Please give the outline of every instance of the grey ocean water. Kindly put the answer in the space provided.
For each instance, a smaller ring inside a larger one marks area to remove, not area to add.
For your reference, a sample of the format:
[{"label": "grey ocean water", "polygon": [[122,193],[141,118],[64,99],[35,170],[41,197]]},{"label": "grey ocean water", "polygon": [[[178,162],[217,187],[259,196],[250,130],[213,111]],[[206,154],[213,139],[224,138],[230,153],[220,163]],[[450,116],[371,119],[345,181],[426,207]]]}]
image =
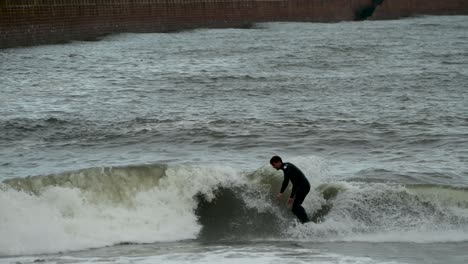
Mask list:
[{"label": "grey ocean water", "polygon": [[[220,263],[270,263],[287,260],[291,263],[467,263],[468,240],[468,16],[423,17],[389,21],[346,22],[330,24],[302,23],[274,23],[260,24],[251,29],[205,29],[165,34],[126,34],[110,36],[96,42],[73,42],[69,44],[0,50],[0,182],[0,262],[30,263],[36,260],[57,263]],[[281,176],[269,168],[268,159],[277,153],[306,171],[314,189],[303,204],[310,213],[331,206],[318,224],[297,225],[290,213],[272,200],[281,182]]]}]

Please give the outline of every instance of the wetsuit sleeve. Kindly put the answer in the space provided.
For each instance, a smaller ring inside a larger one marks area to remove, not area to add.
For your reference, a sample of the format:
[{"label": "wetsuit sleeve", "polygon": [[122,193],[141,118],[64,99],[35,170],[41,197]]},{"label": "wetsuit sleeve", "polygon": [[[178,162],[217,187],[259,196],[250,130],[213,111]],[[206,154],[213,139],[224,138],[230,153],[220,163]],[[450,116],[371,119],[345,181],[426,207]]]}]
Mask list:
[{"label": "wetsuit sleeve", "polygon": [[297,190],[297,186],[295,185],[293,185],[292,191],[290,197],[290,198],[294,198],[296,194]]},{"label": "wetsuit sleeve", "polygon": [[289,183],[289,177],[285,172],[284,177],[284,178],[280,192],[281,193],[283,193],[287,187]]}]

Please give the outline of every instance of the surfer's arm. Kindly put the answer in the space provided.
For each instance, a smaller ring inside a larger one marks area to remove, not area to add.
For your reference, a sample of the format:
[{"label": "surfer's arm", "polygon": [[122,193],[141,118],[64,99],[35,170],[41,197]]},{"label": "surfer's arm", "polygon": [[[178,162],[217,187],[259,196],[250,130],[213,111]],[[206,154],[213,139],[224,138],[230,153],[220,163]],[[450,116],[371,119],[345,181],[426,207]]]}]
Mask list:
[{"label": "surfer's arm", "polygon": [[285,172],[284,177],[284,178],[280,192],[282,194],[285,190],[287,187],[289,183],[289,178],[287,174]]},{"label": "surfer's arm", "polygon": [[297,191],[297,185],[296,187],[293,183],[293,185],[290,197],[292,200],[295,196]]}]

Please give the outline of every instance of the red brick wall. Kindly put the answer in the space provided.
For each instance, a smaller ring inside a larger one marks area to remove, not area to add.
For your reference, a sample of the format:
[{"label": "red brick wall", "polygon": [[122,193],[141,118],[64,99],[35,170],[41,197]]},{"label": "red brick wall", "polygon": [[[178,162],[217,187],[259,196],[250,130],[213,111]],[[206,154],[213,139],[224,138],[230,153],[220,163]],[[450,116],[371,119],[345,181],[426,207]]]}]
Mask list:
[{"label": "red brick wall", "polygon": [[377,7],[371,19],[391,19],[419,15],[468,15],[468,0],[394,0],[384,0],[382,4]]},{"label": "red brick wall", "polygon": [[92,39],[106,34],[124,32],[153,32],[177,30],[198,27],[221,27],[240,26],[247,23],[269,21],[329,21],[352,20],[356,9],[366,4],[371,0],[357,0],[353,1],[345,0],[0,0],[0,48],[62,42],[70,40],[81,40]]},{"label": "red brick wall", "polygon": [[[331,22],[356,19],[356,14],[362,9],[372,4],[372,0],[0,0],[0,48],[63,42],[71,40],[83,40],[92,39],[106,34],[124,32],[160,32],[193,28],[198,27],[233,27],[240,26],[250,23],[272,21],[302,21]],[[386,18],[387,12],[391,18],[399,13],[407,14],[422,2],[439,3],[438,7],[449,8],[450,4],[439,4],[449,2],[457,3],[466,11],[466,4],[460,4],[468,0],[425,0],[387,0],[377,9],[375,18]],[[453,5],[452,10],[458,11],[457,7]],[[427,8],[422,11],[434,11]]]}]

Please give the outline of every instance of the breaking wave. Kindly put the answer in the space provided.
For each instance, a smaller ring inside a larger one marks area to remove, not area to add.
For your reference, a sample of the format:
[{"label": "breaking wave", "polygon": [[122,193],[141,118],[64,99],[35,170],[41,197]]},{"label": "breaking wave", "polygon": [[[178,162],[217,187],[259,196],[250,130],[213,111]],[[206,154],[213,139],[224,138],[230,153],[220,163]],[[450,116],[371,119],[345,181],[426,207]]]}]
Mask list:
[{"label": "breaking wave", "polygon": [[468,241],[468,190],[446,186],[430,185],[402,185],[390,183],[373,183],[362,181],[337,181],[327,176],[324,172],[319,158],[310,157],[291,160],[305,171],[313,186],[303,205],[315,221],[304,225],[297,224],[291,212],[275,200],[275,195],[280,187],[282,179],[281,173],[265,166],[253,172],[247,172],[223,166],[156,165],[98,168],[92,168],[58,174],[10,179],[0,184],[0,256],[22,254],[51,253],[60,251],[77,250],[123,243],[147,243],[193,239],[206,241],[235,240],[300,240],[321,242],[326,241],[367,241],[371,242],[392,241],[435,242]]}]

